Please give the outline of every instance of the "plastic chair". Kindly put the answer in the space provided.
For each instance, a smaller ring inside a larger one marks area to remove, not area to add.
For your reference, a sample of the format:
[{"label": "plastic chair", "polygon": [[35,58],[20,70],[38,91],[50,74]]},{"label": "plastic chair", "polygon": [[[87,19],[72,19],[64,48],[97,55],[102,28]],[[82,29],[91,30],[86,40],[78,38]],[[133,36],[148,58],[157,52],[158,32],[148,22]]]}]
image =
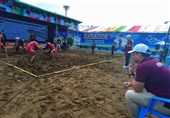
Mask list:
[{"label": "plastic chair", "polygon": [[145,118],[146,114],[149,113],[153,114],[154,115],[159,117],[160,118],[170,118],[170,116],[165,115],[158,112],[152,109],[156,101],[160,101],[168,103],[170,103],[170,99],[163,98],[155,96],[151,99],[151,100],[148,106],[146,108],[145,106],[141,106],[141,108],[138,118]]},{"label": "plastic chair", "polygon": [[166,59],[166,66],[165,64],[166,68],[169,68],[170,62],[170,57],[169,55]]}]

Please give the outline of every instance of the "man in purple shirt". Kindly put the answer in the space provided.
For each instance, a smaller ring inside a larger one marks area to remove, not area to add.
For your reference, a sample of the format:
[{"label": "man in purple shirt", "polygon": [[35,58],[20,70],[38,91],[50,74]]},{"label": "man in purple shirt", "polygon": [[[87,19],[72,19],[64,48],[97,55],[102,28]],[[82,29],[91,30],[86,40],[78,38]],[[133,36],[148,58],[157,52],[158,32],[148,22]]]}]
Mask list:
[{"label": "man in purple shirt", "polygon": [[[143,44],[139,44],[135,46],[133,50],[132,50],[127,53],[132,53],[132,57],[134,62],[134,64],[131,64],[128,69],[129,75],[129,81],[124,83],[124,88],[132,87],[134,89],[132,90],[128,90],[126,93],[125,97],[128,107],[130,111],[131,115],[132,118],[137,118],[139,113],[140,107],[140,105],[147,106],[150,100],[153,96],[157,96],[166,98],[170,99],[170,70],[167,69],[162,63],[151,57],[150,58],[150,53],[149,48],[147,45]],[[168,104],[161,102],[156,102],[154,109],[160,112],[161,113],[168,115],[170,115],[170,104]]]},{"label": "man in purple shirt", "polygon": [[132,50],[132,46],[133,42],[132,43],[131,35],[127,35],[126,38],[127,42],[124,48],[125,58],[125,65],[122,67],[125,69],[127,69],[129,65],[129,61],[131,56],[131,54],[127,52],[131,50]]}]

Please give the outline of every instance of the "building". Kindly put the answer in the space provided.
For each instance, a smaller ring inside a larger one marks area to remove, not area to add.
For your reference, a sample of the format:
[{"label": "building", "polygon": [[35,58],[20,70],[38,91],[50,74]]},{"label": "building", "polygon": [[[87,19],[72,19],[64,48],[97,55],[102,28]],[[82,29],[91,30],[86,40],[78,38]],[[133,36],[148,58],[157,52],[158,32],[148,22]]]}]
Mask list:
[{"label": "building", "polygon": [[7,40],[14,40],[16,36],[17,37],[20,37],[27,41],[28,37],[28,36],[30,32],[30,31],[34,31],[38,41],[44,41],[46,37],[47,38],[53,43],[54,39],[59,37],[64,38],[68,36],[71,29],[71,33],[77,32],[78,28],[78,24],[82,22],[68,17],[63,16],[59,14],[48,11],[17,0],[0,0],[0,31],[4,30],[7,35]]}]

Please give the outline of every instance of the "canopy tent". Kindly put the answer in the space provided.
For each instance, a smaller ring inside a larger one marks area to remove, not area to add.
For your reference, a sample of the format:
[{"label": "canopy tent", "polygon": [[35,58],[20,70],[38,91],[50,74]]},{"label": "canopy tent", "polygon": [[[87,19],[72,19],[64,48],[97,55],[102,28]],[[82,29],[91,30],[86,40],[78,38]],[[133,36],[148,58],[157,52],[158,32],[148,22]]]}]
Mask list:
[{"label": "canopy tent", "polygon": [[94,26],[89,28],[84,26],[79,25],[79,31],[86,32],[153,32],[157,33],[162,32],[167,32],[168,30],[168,26],[166,25],[149,25],[143,26],[145,25],[128,26],[122,26],[124,25],[120,26],[122,25],[116,26],[105,27],[99,26]]},{"label": "canopy tent", "polygon": [[139,30],[141,26],[134,26],[127,31],[128,32],[138,32],[138,30]]}]

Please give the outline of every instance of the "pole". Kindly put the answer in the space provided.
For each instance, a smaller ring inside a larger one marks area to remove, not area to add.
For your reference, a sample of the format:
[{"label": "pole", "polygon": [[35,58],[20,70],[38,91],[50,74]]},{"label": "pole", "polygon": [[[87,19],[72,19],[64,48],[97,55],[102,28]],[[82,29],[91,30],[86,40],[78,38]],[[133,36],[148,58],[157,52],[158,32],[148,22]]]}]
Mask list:
[{"label": "pole", "polygon": [[164,47],[165,47],[168,42],[170,30],[170,25],[166,36]]},{"label": "pole", "polygon": [[64,5],[63,7],[65,11],[65,18],[67,16],[67,12],[70,7],[71,6]]}]

